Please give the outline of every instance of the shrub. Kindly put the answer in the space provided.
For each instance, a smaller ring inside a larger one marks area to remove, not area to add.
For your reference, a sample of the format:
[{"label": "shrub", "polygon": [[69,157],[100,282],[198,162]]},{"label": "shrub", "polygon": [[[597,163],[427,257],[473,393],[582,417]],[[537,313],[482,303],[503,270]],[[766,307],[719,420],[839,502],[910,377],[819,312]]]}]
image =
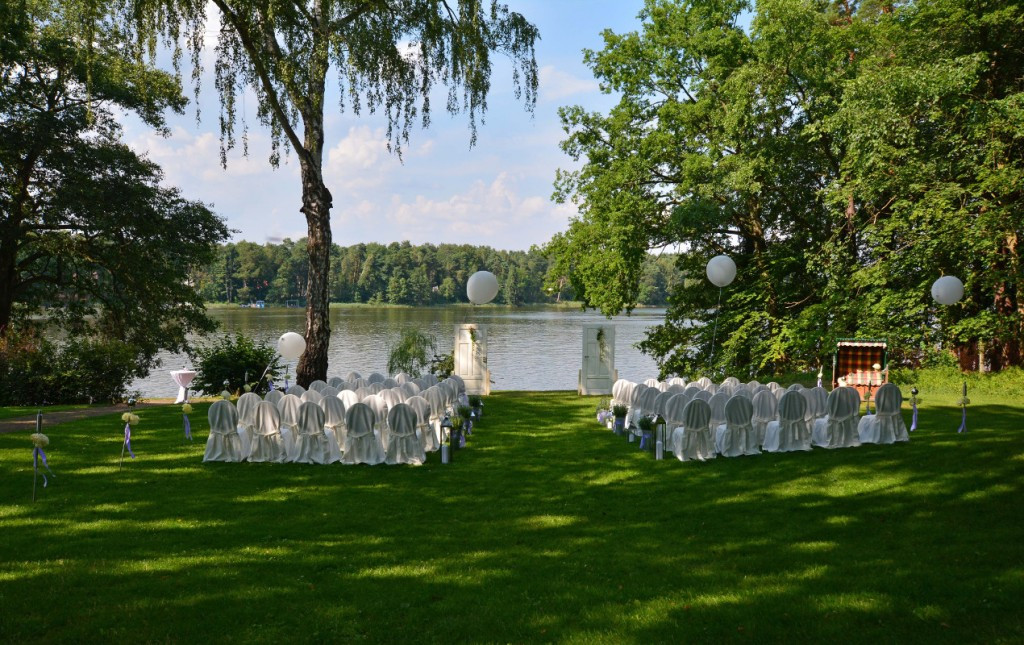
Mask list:
[{"label": "shrub", "polygon": [[387,367],[389,374],[396,374],[400,372],[404,372],[416,378],[420,377],[425,369],[430,365],[429,357],[436,347],[436,342],[433,337],[416,329],[409,328],[402,331],[399,342],[390,349]]},{"label": "shrub", "polygon": [[442,380],[451,376],[454,371],[454,349],[452,352],[442,355],[435,354],[431,361],[429,371]]},{"label": "shrub", "polygon": [[[192,388],[208,395],[219,395],[225,388],[224,381],[228,382],[226,389],[233,392],[242,390],[247,373],[249,384],[254,392],[262,394],[268,390],[268,379],[276,378],[279,365],[277,350],[265,342],[255,342],[251,339],[239,333],[232,337],[227,335],[210,345],[197,349],[198,366]],[[260,378],[268,367],[266,378]]]},{"label": "shrub", "polygon": [[117,402],[128,398],[128,385],[134,377],[143,375],[145,371],[139,367],[137,350],[123,341],[92,338],[76,338],[59,345],[44,338],[35,330],[23,330],[17,332],[11,331],[0,340],[0,405],[39,405],[100,402],[105,403]]}]

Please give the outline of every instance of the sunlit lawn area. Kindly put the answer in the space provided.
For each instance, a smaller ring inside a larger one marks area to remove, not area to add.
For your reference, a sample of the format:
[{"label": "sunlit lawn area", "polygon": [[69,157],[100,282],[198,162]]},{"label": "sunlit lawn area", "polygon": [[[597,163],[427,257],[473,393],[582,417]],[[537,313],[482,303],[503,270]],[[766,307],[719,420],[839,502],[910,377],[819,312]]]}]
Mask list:
[{"label": "sunlit lawn area", "polygon": [[138,458],[117,471],[123,427],[116,415],[48,428],[50,464],[57,476],[32,505],[31,445],[25,432],[0,436],[0,608],[0,641],[150,642],[163,641],[587,642],[1021,642],[1024,638],[1024,407],[972,396],[968,434],[956,435],[960,415],[952,401],[929,400],[911,444],[718,460],[707,463],[660,462],[595,424],[594,401],[566,393],[502,393],[489,397],[478,431],[447,467],[433,454],[424,468],[201,463],[207,404],[195,406],[193,444],[184,443],[178,406],[142,410],[132,443]]}]

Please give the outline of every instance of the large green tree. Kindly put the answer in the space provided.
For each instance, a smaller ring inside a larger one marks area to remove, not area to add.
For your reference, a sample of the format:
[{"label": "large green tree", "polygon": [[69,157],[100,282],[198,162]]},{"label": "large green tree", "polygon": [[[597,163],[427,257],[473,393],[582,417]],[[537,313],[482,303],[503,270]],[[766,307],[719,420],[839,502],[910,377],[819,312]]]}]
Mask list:
[{"label": "large green tree", "polygon": [[[936,0],[905,3],[783,0],[696,0],[647,0],[641,31],[621,35],[605,32],[605,49],[584,55],[605,89],[622,97],[606,115],[571,106],[561,112],[567,135],[562,148],[583,165],[556,178],[556,198],[576,202],[581,215],[548,245],[558,273],[568,275],[585,302],[610,314],[632,307],[638,296],[642,264],[649,249],[673,243],[684,247],[679,266],[689,278],[676,287],[667,319],[642,345],[667,373],[693,374],[705,370],[757,374],[813,366],[825,361],[833,338],[865,334],[891,336],[898,359],[921,360],[921,349],[941,340],[965,343],[982,338],[1000,347],[1001,365],[1020,362],[1012,338],[1020,336],[1020,266],[1015,245],[1021,230],[1020,158],[1021,124],[1021,3]],[[966,276],[970,293],[967,304],[939,313],[930,302],[928,283],[947,271]],[[737,281],[720,292],[703,279],[706,260],[723,252],[738,264]],[[746,30],[739,21],[748,12],[753,20]]]},{"label": "large green tree", "polygon": [[494,53],[511,58],[515,90],[531,110],[536,99],[537,67],[533,52],[538,30],[522,16],[494,0],[211,0],[111,0],[123,23],[136,31],[141,44],[154,46],[160,33],[172,38],[176,48],[184,37],[197,70],[210,23],[207,6],[215,7],[219,17],[215,69],[221,104],[222,160],[235,142],[236,97],[247,89],[256,93],[259,121],[270,128],[274,144],[270,162],[276,167],[282,147],[294,153],[300,166],[303,212],[307,222],[308,272],[305,351],[296,370],[301,384],[326,376],[329,337],[330,215],[334,200],[322,174],[327,76],[333,66],[341,98],[340,110],[383,112],[387,117],[390,148],[400,152],[414,124],[430,125],[432,92],[438,84],[449,89],[445,107],[450,113],[468,112],[471,143],[475,141],[477,121],[486,109]]},{"label": "large green tree", "polygon": [[45,307],[49,318],[73,333],[95,332],[129,342],[139,353],[140,367],[145,370],[159,349],[182,350],[189,332],[213,329],[196,290],[185,281],[190,269],[210,263],[228,232],[223,222],[203,204],[184,199],[176,189],[161,186],[161,169],[122,144],[116,112],[132,111],[157,130],[164,128],[163,111],[183,108],[186,102],[174,77],[125,58],[117,32],[98,25],[87,42],[78,37],[82,17],[76,4],[46,0],[0,1],[0,176],[0,331]]}]

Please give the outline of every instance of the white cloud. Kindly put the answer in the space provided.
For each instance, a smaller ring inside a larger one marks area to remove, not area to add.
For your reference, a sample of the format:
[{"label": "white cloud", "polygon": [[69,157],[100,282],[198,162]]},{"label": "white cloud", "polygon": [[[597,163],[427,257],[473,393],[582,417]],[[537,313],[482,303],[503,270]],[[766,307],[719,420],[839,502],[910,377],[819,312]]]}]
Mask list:
[{"label": "white cloud", "polygon": [[600,87],[595,80],[578,78],[556,68],[552,65],[545,65],[540,68],[539,75],[540,97],[542,101],[556,101],[577,94],[597,91]]},{"label": "white cloud", "polygon": [[383,128],[372,129],[366,125],[350,127],[346,136],[328,150],[323,172],[328,188],[340,188],[347,191],[352,191],[377,187],[385,181],[389,172],[394,170],[399,164],[396,158],[388,152],[386,134]]},{"label": "white cloud", "polygon": [[482,244],[509,249],[524,249],[534,243],[545,241],[554,233],[564,228],[569,215],[564,206],[550,203],[546,198],[535,195],[522,195],[518,185],[518,178],[501,171],[492,181],[477,180],[449,197],[433,198],[420,194],[410,198],[404,194],[395,192],[388,197],[364,199],[345,208],[336,206],[333,225],[337,242],[408,240],[414,243],[459,243]]}]

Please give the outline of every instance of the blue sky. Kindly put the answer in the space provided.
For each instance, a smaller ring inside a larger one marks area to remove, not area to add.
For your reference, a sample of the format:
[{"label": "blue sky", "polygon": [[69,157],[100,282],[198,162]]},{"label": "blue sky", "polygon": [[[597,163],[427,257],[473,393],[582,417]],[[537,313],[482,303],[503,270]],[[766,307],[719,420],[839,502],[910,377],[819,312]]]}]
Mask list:
[{"label": "blue sky", "polygon": [[[536,24],[542,37],[536,49],[541,83],[536,110],[531,116],[513,96],[510,66],[503,61],[496,64],[485,124],[480,126],[477,145],[470,150],[468,119],[435,109],[430,129],[414,129],[403,162],[386,150],[384,120],[368,115],[357,116],[327,108],[325,176],[333,196],[332,227],[334,241],[343,246],[361,242],[463,243],[487,245],[501,249],[525,249],[545,242],[564,228],[576,209],[550,201],[555,170],[574,166],[557,145],[564,135],[556,112],[561,105],[579,104],[590,110],[607,110],[615,99],[599,92],[596,80],[582,62],[583,48],[601,49],[603,28],[623,32],[637,29],[642,0],[507,0],[508,5]],[[226,171],[219,166],[218,98],[208,73],[199,101],[203,120],[197,126],[192,105],[183,116],[171,115],[172,136],[163,139],[131,118],[125,121],[125,140],[164,168],[167,183],[181,188],[186,197],[210,203],[236,232],[235,239],[261,243],[305,236],[306,226],[300,207],[299,165],[293,159],[275,171],[268,165],[269,135],[255,121],[255,103],[250,96],[243,107],[249,118],[249,158],[242,157],[240,148],[230,155]]]}]

